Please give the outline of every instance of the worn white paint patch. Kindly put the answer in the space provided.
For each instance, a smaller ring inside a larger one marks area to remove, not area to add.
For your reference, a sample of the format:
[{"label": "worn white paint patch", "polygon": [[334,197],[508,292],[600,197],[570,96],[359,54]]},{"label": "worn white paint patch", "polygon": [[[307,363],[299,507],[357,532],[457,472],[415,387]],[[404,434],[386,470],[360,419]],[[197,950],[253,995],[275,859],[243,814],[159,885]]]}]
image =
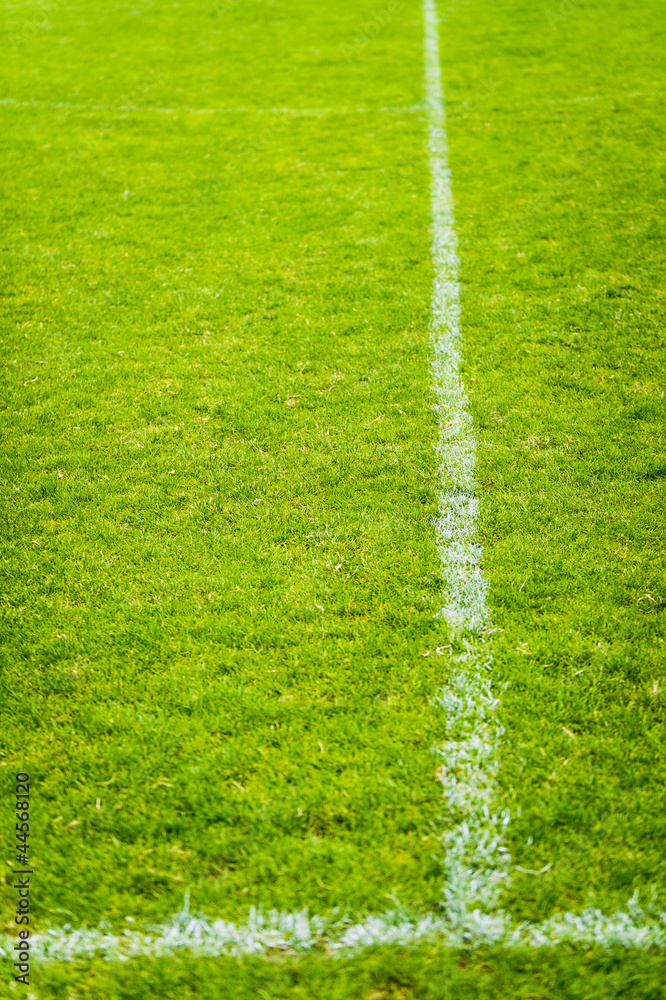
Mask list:
[{"label": "worn white paint patch", "polygon": [[498,768],[498,744],[503,731],[497,720],[498,699],[493,696],[490,675],[491,661],[482,659],[483,648],[469,645],[465,653],[453,658],[453,672],[446,686],[438,694],[436,701],[443,707],[448,740],[435,751],[443,760],[437,774],[443,786],[451,824],[441,837],[445,850],[444,857],[443,916],[450,927],[462,933],[485,919],[484,914],[495,909],[501,890],[509,881],[510,857],[501,840],[510,814],[497,808],[496,780]]},{"label": "worn white paint patch", "polygon": [[[379,945],[412,946],[428,941],[450,948],[473,948],[490,944],[507,948],[554,947],[564,943],[605,949],[615,947],[645,949],[666,947],[666,913],[650,907],[643,909],[635,897],[629,901],[627,913],[617,912],[609,917],[595,909],[559,915],[539,924],[514,924],[506,914],[478,914],[463,927],[452,927],[448,921],[435,914],[411,916],[399,910],[371,917],[359,922],[312,916],[305,910],[295,913],[250,911],[247,921],[238,924],[219,920],[210,921],[190,914],[188,905],[168,923],[144,930],[127,930],[122,933],[113,932],[102,925],[98,928],[73,930],[67,926],[32,935],[30,949],[34,962],[78,961],[100,957],[110,961],[127,961],[140,956],[158,957],[188,953],[208,957],[258,955],[276,951],[298,954],[312,952],[326,956],[351,953]],[[10,959],[15,941],[8,934],[0,937],[0,956]]]}]

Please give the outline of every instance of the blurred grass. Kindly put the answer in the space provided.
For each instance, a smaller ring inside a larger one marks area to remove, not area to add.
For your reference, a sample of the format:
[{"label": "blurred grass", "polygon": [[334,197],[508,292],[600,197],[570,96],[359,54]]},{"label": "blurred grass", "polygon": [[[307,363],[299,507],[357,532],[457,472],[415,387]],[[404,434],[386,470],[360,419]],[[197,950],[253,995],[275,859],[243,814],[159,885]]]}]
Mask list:
[{"label": "blurred grass", "polygon": [[180,959],[140,959],[124,964],[99,962],[72,970],[72,966],[56,965],[40,970],[40,984],[33,988],[37,1000],[98,1000],[147,1000],[156,996],[164,1000],[193,996],[214,1000],[221,996],[239,1000],[252,996],[276,1000],[417,1000],[493,1000],[497,996],[521,1000],[605,1000],[610,997],[621,997],[625,1000],[659,1000],[663,995],[664,955],[628,950],[579,954],[568,948],[530,952],[483,949],[478,954],[442,953],[436,948],[417,949],[378,948],[353,957],[323,960],[318,956],[295,957],[280,955],[269,959],[216,959],[184,957]]}]

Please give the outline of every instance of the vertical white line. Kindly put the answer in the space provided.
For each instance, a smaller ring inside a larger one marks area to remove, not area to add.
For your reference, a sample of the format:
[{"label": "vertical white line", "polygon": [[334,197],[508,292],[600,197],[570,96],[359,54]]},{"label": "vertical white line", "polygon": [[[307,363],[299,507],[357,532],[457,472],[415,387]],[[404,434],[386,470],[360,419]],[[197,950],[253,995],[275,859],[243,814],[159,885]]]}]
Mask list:
[{"label": "vertical white line", "polygon": [[445,604],[440,613],[455,636],[477,632],[487,624],[486,583],[480,568],[481,547],[478,543],[478,505],[475,486],[475,441],[471,416],[460,374],[460,317],[459,264],[455,231],[443,92],[441,79],[438,22],[434,0],[423,0],[424,28],[425,99],[428,121],[428,147],[431,171],[432,253],[434,272],[432,311],[433,370],[440,427],[438,453],[442,488],[439,499],[439,516],[435,525],[444,578]]},{"label": "vertical white line", "polygon": [[460,304],[459,269],[440,62],[438,19],[434,0],[423,0],[425,85],[431,184],[433,282],[431,327],[433,350],[433,371],[439,420],[438,452],[441,487],[436,531],[444,581],[444,605],[440,614],[446,621],[453,638],[462,639],[466,652],[454,658],[455,666],[437,700],[445,710],[448,740],[437,750],[444,762],[438,772],[454,823],[444,834],[444,904],[448,921],[465,933],[490,919],[503,924],[501,913],[492,918],[479,912],[479,906],[492,910],[497,904],[499,892],[508,875],[509,859],[500,839],[509,815],[492,811],[496,798],[497,748],[502,731],[496,716],[498,703],[490,687],[490,661],[479,644],[473,645],[468,640],[488,625],[487,586],[480,566],[482,549],[478,541],[478,506],[475,477],[475,441],[473,425],[460,372]]}]

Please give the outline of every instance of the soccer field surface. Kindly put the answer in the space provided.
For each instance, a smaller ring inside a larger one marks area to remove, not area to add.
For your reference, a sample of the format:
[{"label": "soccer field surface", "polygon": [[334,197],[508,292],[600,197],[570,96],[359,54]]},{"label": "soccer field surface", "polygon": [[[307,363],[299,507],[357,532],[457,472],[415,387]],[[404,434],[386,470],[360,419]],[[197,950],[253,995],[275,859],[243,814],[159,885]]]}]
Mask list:
[{"label": "soccer field surface", "polygon": [[[195,996],[352,999],[664,997],[666,935],[664,645],[666,636],[665,443],[663,13],[657,3],[520,2],[303,4],[300,0],[109,4],[4,3],[2,316],[3,438],[2,758],[5,775],[5,886],[17,867],[10,797],[17,771],[31,773],[31,994],[38,1000]],[[15,945],[14,895],[6,889],[4,954]],[[24,990],[6,960],[7,996]]]}]

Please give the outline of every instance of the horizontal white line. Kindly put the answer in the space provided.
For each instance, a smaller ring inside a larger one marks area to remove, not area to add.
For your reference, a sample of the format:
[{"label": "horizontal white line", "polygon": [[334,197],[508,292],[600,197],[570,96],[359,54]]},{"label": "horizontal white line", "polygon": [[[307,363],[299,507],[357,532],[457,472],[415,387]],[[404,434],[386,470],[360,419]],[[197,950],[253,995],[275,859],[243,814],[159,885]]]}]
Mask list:
[{"label": "horizontal white line", "polygon": [[[504,104],[499,103],[502,96],[500,89],[489,90],[484,98],[485,106],[484,115],[495,114],[514,114],[517,109],[528,108],[538,108],[550,105],[564,105],[603,101],[608,102],[634,98],[643,98],[647,100],[663,99],[664,93],[628,93],[593,95],[565,98],[549,98],[543,97],[537,100],[521,101],[514,101],[507,98]],[[452,104],[457,112],[462,108],[466,108],[477,101],[463,100],[459,96]]]},{"label": "horizontal white line", "polygon": [[[360,922],[309,915],[306,910],[294,913],[271,911],[267,914],[252,908],[246,921],[240,924],[191,916],[186,895],[185,907],[168,924],[158,925],[145,931],[128,929],[118,934],[104,927],[73,929],[67,925],[35,934],[31,937],[30,952],[37,963],[84,960],[99,956],[111,961],[124,961],[141,956],[166,956],[188,953],[209,957],[259,955],[274,951],[297,953],[314,952],[322,957],[341,952],[356,952],[380,945],[404,946],[430,942],[454,949],[493,945],[506,948],[551,947],[566,943],[604,949],[615,947],[648,949],[666,947],[666,913],[642,909],[634,896],[629,902],[628,912],[617,911],[609,916],[594,908],[560,914],[540,923],[523,922],[517,925],[503,910],[488,914],[477,910],[467,915],[464,923],[455,925],[433,912],[412,917],[404,911],[396,910],[367,918]],[[0,955],[7,958],[14,954],[14,938],[3,934],[0,940]]]},{"label": "horizontal white line", "polygon": [[634,92],[630,93],[624,93],[604,95],[594,95],[564,98],[543,98],[541,102],[537,101],[523,102],[527,104],[548,103],[553,103],[557,104],[564,103],[576,103],[601,100],[619,100],[627,98],[632,98],[643,97],[648,98],[663,97],[663,93],[649,93]]},{"label": "horizontal white line", "polygon": [[246,106],[234,106],[211,108],[139,106],[135,105],[104,105],[63,102],[22,101],[14,99],[0,99],[0,105],[26,108],[31,107],[58,110],[107,111],[118,113],[134,112],[138,113],[177,114],[181,113],[206,115],[232,113],[279,114],[298,116],[313,116],[333,114],[406,114],[423,113],[425,108],[421,104],[397,107],[365,107],[315,108],[296,108],[284,107],[262,108]]},{"label": "horizontal white line", "polygon": [[[212,108],[143,106],[137,105],[108,105],[65,102],[28,101],[6,98],[0,100],[0,106],[23,108],[39,108],[55,110],[90,111],[104,111],[121,114],[134,113],[163,114],[173,115],[181,113],[199,115],[232,114],[267,114],[301,116],[310,116],[368,114],[425,114],[426,108],[421,104],[398,106],[376,107],[357,106],[333,108],[301,108],[283,107],[263,108],[247,106],[228,106]],[[514,110],[518,107],[534,107],[550,104],[554,105],[595,101],[606,101],[643,97],[647,99],[660,99],[664,97],[663,93],[630,93],[609,95],[594,95],[569,98],[543,98],[539,100],[523,102],[512,102],[505,108],[492,108],[494,113]],[[456,107],[465,107],[466,101],[455,101]]]}]

